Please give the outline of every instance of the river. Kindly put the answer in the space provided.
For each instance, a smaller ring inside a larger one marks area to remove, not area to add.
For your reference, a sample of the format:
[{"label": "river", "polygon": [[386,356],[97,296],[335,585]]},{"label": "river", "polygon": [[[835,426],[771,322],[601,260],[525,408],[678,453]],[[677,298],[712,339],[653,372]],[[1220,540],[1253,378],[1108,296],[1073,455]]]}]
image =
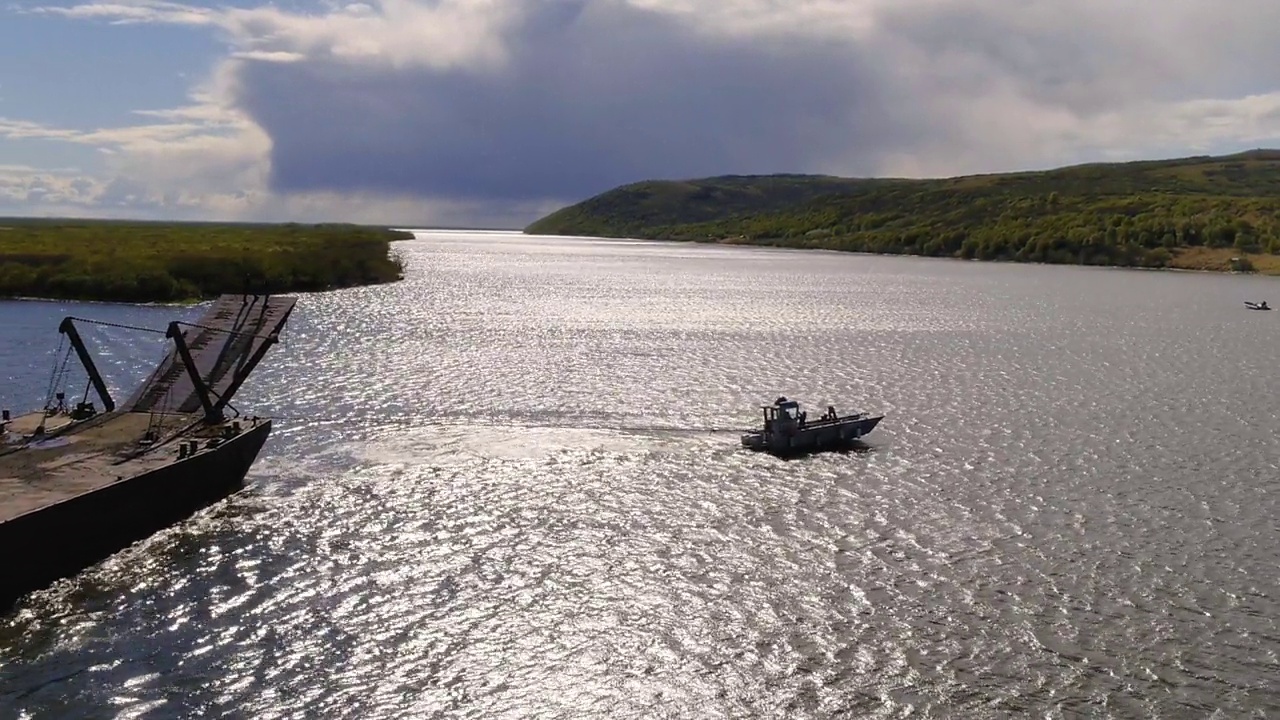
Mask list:
[{"label": "river", "polygon": [[[0,623],[0,716],[25,718],[782,717],[1259,717],[1280,712],[1280,422],[1279,313],[1246,312],[1241,300],[1278,300],[1273,278],[1002,264],[775,249],[535,237],[503,233],[430,232],[397,246],[409,270],[403,283],[302,296],[287,332],[237,400],[244,411],[280,418],[244,492],[24,602]],[[66,303],[0,302],[0,406],[27,410],[44,402],[63,314],[155,327],[199,310]],[[885,413],[864,451],[783,461],[739,449],[738,434],[780,393],[821,409]],[[163,349],[163,337],[96,325],[86,331],[115,389],[128,387]]]}]

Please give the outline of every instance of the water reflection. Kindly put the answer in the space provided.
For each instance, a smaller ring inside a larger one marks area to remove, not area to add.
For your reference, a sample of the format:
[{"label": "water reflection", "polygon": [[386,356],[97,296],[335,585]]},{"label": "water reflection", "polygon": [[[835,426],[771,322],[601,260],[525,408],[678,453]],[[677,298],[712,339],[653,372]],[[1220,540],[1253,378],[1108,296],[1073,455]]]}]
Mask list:
[{"label": "water reflection", "polygon": [[[717,247],[441,234],[402,246],[412,272],[404,284],[308,296],[240,405],[282,418],[247,492],[26,603],[0,626],[0,708],[39,717],[227,715],[249,717],[764,717],[1260,715],[1280,711],[1276,509],[1276,375],[1266,370],[1279,335],[1271,314],[1243,312],[1238,299],[1265,296],[1266,279],[982,264]],[[740,449],[737,433],[757,422],[755,406],[779,394],[888,416],[858,451],[784,462]],[[4,373],[29,372],[11,355]]]}]

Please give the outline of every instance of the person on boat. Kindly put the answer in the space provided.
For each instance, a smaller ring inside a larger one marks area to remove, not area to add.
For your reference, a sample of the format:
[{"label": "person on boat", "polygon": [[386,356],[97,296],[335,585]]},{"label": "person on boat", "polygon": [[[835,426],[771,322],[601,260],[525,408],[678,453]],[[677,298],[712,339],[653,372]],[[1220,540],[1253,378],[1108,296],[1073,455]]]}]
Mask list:
[{"label": "person on boat", "polygon": [[1260,309],[1269,309],[1266,301],[1261,301],[1261,302],[1257,304]]}]

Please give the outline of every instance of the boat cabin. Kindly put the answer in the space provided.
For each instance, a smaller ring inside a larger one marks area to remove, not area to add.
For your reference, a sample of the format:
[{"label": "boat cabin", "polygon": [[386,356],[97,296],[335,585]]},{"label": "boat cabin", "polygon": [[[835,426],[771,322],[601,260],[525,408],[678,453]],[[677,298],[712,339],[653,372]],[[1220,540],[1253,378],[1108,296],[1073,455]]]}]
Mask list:
[{"label": "boat cabin", "polygon": [[801,426],[806,414],[801,411],[797,401],[789,400],[785,397],[780,397],[771,405],[762,406],[764,421],[764,428],[766,432],[787,432]]}]

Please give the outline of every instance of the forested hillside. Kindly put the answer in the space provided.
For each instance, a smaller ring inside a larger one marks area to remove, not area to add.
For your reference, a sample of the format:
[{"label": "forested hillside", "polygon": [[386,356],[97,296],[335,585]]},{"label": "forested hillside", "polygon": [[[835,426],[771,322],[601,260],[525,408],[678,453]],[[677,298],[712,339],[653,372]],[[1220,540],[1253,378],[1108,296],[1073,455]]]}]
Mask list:
[{"label": "forested hillside", "polygon": [[1058,263],[1230,269],[1229,258],[1243,257],[1234,267],[1280,271],[1280,151],[1260,150],[1232,156],[1076,166],[1047,171],[932,179],[849,179],[820,176],[729,176],[686,181],[651,181],[624,186],[551,214],[527,227],[527,233],[753,243],[856,251]]}]

